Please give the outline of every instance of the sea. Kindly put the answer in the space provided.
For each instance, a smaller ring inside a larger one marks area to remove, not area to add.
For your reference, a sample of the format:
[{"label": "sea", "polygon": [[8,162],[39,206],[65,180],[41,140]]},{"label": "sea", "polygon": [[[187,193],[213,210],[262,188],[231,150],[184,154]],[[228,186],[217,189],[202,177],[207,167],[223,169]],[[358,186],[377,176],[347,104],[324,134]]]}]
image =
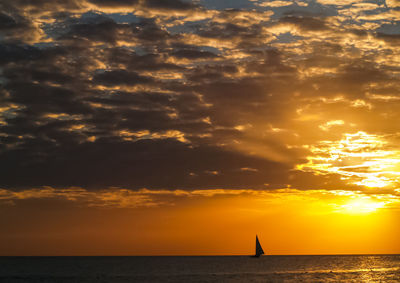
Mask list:
[{"label": "sea", "polygon": [[127,282],[400,282],[400,255],[325,255],[299,256],[263,256],[259,258],[254,258],[247,256],[145,256],[97,257],[0,257],[0,282],[20,283],[25,282],[49,282],[53,283],[88,282],[108,282],[112,283]]}]

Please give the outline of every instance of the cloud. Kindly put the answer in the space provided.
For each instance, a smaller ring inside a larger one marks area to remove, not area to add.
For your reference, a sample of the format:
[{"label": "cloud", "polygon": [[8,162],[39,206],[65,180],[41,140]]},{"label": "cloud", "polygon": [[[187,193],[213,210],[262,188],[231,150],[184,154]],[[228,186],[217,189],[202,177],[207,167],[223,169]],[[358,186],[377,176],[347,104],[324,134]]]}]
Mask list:
[{"label": "cloud", "polygon": [[[349,175],[349,169],[330,172],[333,165],[309,163],[312,158],[327,158],[327,144],[338,147],[344,135],[360,132],[379,138],[398,134],[399,63],[398,36],[394,20],[398,16],[394,1],[388,1],[386,5],[368,5],[354,1],[322,1],[306,4],[278,1],[232,9],[213,9],[199,1],[107,0],[75,1],[18,1],[1,5],[0,82],[0,178],[5,188],[19,189],[50,185],[54,187],[74,186],[96,190],[112,186],[133,188],[194,190],[199,189],[265,189],[266,185],[271,189],[292,185],[300,189],[328,189],[358,190],[365,179],[358,171]],[[392,143],[390,159],[396,159],[398,148]],[[386,161],[379,159],[374,161],[383,166]]]},{"label": "cloud", "polygon": [[179,0],[171,0],[167,1],[159,0],[143,0],[143,5],[147,7],[154,8],[170,10],[185,10],[192,9],[198,7],[198,6],[190,2],[186,2]]},{"label": "cloud", "polygon": [[17,44],[8,43],[4,43],[0,45],[0,63],[3,64],[21,61],[33,60],[41,58],[43,54],[42,50],[39,49],[29,45]]},{"label": "cloud", "polygon": [[119,7],[123,6],[128,7],[133,7],[140,2],[138,1],[140,0],[116,0],[118,1],[112,0],[90,0],[89,2],[101,7]]},{"label": "cloud", "polygon": [[398,205],[400,201],[400,196],[397,194],[387,196],[376,194],[364,194],[358,191],[354,192],[343,191],[339,190],[326,192],[322,190],[310,190],[306,192],[288,188],[284,189],[268,190],[261,190],[243,189],[237,190],[221,189],[199,190],[155,190],[141,189],[137,191],[133,191],[121,188],[112,188],[95,191],[89,191],[78,187],[66,188],[65,189],[48,187],[43,187],[16,191],[0,189],[0,206],[20,205],[27,201],[34,202],[39,202],[44,200],[63,201],[82,207],[87,207],[101,209],[133,209],[147,207],[172,206],[179,203],[193,199],[199,200],[214,197],[230,199],[235,198],[251,197],[269,205],[273,205],[280,204],[283,198],[287,202],[291,203],[304,201],[310,203],[323,205],[326,210],[336,213],[360,213],[360,214],[372,212],[378,209],[398,209]]},{"label": "cloud", "polygon": [[[308,157],[308,163],[297,166],[301,170],[324,174],[337,174],[341,175],[343,179],[347,179],[357,185],[374,188],[393,187],[397,187],[398,179],[398,175],[395,169],[400,161],[398,158],[399,152],[387,141],[388,137],[368,134],[364,132],[352,133],[345,134],[340,141],[323,141],[318,145],[313,146],[311,149],[312,155]],[[337,121],[332,121],[329,125],[342,124]]]},{"label": "cloud", "polygon": [[43,37],[43,33],[41,29],[32,21],[17,10],[7,7],[4,9],[9,11],[7,12],[0,12],[0,35],[11,42],[20,41],[25,41],[30,43],[38,40]]},{"label": "cloud", "polygon": [[324,20],[312,17],[307,17],[289,16],[285,16],[280,19],[281,24],[282,23],[289,23],[294,25],[298,27],[302,30],[309,31],[319,31],[326,30],[330,29],[328,25],[327,26]]},{"label": "cloud", "polygon": [[331,0],[319,0],[320,3],[326,5],[349,5],[353,4],[360,3],[363,1],[361,0],[341,0],[337,1]]},{"label": "cloud", "polygon": [[400,5],[400,1],[396,0],[386,0],[386,4],[390,7],[394,7],[392,8],[399,7]]},{"label": "cloud", "polygon": [[181,49],[172,53],[172,56],[179,58],[194,59],[201,59],[214,58],[218,56],[213,53],[208,51],[195,50],[187,49]]},{"label": "cloud", "polygon": [[266,7],[280,7],[292,5],[294,3],[291,1],[266,1],[258,4],[259,6]]},{"label": "cloud", "polygon": [[107,71],[100,73],[96,74],[93,78],[93,83],[103,85],[109,86],[122,85],[134,85],[142,83],[146,83],[151,81],[151,79],[147,77],[141,76],[139,74],[135,72],[131,72],[121,69],[122,70],[117,70]]},{"label": "cloud", "polygon": [[127,37],[132,35],[132,31],[129,25],[123,24],[119,24],[112,20],[104,17],[99,17],[97,21],[92,23],[78,23],[70,25],[70,30],[59,38],[63,40],[80,38],[95,42],[103,42],[115,44],[119,40],[123,40]]}]

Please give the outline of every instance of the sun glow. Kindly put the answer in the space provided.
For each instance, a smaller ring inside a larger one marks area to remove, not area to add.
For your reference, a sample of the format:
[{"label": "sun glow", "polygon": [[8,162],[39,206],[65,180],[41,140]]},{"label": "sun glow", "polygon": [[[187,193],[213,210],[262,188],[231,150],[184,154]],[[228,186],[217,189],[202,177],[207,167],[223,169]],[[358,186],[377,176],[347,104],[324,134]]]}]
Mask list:
[{"label": "sun glow", "polygon": [[354,182],[354,184],[371,188],[382,188],[386,186],[391,183],[390,179],[383,176],[381,177],[370,176],[358,182]]},{"label": "sun glow", "polygon": [[395,194],[366,194],[360,191],[353,191],[335,190],[332,191],[321,193],[327,196],[331,195],[333,199],[325,198],[326,199],[320,198],[326,203],[330,203],[330,206],[334,208],[332,211],[337,213],[344,214],[366,214],[376,212],[382,209],[395,207],[399,202],[399,197]]},{"label": "sun glow", "polygon": [[345,204],[340,206],[340,211],[343,212],[353,214],[357,214],[372,213],[385,206],[386,203],[382,201],[373,201],[369,198],[368,197],[364,198],[360,198],[353,200],[352,200]]},{"label": "sun glow", "polygon": [[353,134],[346,133],[340,141],[322,141],[315,145],[309,146],[312,155],[307,157],[308,163],[298,165],[296,169],[317,174],[330,174],[335,173],[341,175],[341,179],[348,183],[371,188],[381,188],[393,186],[400,181],[400,151],[395,148],[388,140],[385,136],[373,135],[360,131]]}]

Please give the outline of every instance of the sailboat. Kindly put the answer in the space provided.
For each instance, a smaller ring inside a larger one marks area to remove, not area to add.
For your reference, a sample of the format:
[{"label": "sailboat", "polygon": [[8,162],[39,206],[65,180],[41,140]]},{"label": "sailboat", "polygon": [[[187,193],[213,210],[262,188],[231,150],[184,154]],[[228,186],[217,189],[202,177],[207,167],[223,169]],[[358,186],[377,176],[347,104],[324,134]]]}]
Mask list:
[{"label": "sailboat", "polygon": [[256,236],[256,242],[255,253],[254,257],[258,257],[257,258],[264,254],[264,252],[260,243],[257,234]]}]

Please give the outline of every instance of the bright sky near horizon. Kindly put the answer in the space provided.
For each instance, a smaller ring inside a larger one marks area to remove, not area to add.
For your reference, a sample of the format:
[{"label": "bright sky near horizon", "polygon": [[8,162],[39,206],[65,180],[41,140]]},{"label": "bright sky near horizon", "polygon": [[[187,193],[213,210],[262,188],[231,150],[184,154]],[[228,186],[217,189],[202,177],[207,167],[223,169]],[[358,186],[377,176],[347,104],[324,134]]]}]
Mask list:
[{"label": "bright sky near horizon", "polygon": [[254,250],[254,237],[258,234],[266,254],[400,253],[400,123],[400,0],[298,0],[280,1],[246,0],[224,1],[200,0],[5,0],[0,3],[0,228],[0,255],[174,255],[251,254]]}]

